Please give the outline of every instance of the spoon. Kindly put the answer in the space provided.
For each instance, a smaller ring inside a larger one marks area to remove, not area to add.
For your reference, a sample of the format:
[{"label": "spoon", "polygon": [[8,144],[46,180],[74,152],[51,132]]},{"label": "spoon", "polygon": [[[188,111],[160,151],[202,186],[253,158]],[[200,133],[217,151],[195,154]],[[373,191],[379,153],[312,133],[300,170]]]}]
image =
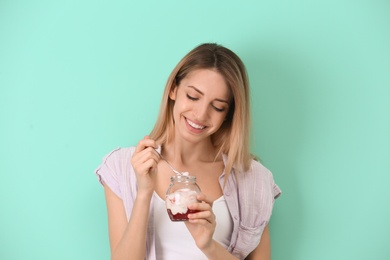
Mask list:
[{"label": "spoon", "polygon": [[163,159],[168,165],[175,174],[182,176],[188,176],[189,174],[189,172],[182,172],[178,171],[175,169],[173,167],[168,161],[168,160],[163,157],[161,153],[158,152],[159,155],[161,159]]}]

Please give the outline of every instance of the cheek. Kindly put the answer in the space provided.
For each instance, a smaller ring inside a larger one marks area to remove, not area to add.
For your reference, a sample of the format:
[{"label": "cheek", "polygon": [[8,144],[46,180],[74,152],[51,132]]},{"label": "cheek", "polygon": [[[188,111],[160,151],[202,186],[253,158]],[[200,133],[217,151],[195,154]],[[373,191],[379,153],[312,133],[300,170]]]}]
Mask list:
[{"label": "cheek", "polygon": [[178,120],[181,114],[189,109],[187,104],[184,102],[179,101],[181,100],[176,100],[176,101],[173,107],[173,115],[175,120]]},{"label": "cheek", "polygon": [[179,97],[175,102],[174,109],[176,109],[176,111],[180,112],[184,112],[192,108],[193,106],[194,105],[189,102],[187,102],[183,99],[179,99]]},{"label": "cheek", "polygon": [[176,121],[178,118],[179,111],[178,110],[178,105],[176,102],[173,108],[173,119]]},{"label": "cheek", "polygon": [[222,125],[225,120],[225,119],[227,115],[227,113],[217,113],[219,114],[215,115],[215,119],[218,123],[219,126]]}]

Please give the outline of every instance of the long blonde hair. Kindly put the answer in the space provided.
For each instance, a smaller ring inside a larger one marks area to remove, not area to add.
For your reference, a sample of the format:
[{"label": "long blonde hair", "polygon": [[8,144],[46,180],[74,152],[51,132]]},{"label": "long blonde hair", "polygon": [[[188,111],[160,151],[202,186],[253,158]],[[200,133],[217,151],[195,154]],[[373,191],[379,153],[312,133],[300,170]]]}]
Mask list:
[{"label": "long blonde hair", "polygon": [[211,136],[213,144],[219,150],[217,157],[222,153],[227,155],[227,162],[225,168],[226,176],[235,168],[240,171],[245,171],[249,169],[252,156],[249,148],[250,110],[249,85],[246,69],[240,58],[232,51],[220,45],[212,43],[206,43],[198,46],[188,53],[176,66],[171,73],[167,81],[163,95],[159,115],[150,137],[162,145],[173,138],[174,132],[174,128],[173,111],[174,101],[169,98],[169,93],[173,90],[175,86],[179,86],[181,80],[190,72],[199,69],[212,69],[220,73],[224,78],[231,91],[233,98],[226,119],[218,131]]}]

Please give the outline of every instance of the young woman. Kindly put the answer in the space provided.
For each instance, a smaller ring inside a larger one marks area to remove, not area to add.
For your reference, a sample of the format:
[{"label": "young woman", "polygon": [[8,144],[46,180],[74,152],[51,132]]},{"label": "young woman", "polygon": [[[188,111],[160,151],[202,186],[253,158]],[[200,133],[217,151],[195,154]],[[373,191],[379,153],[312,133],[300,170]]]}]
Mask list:
[{"label": "young woman", "polygon": [[[249,87],[245,68],[239,57],[229,49],[216,44],[202,44],[188,53],[173,70],[167,82],[158,119],[152,132],[134,147],[115,150],[106,156],[96,173],[104,187],[108,213],[109,235],[112,259],[270,259],[270,238],[268,226],[275,198],[282,192],[274,182],[271,172],[253,158],[249,150],[249,130],[250,124]],[[171,222],[165,207],[165,194],[170,182],[170,177],[174,174],[171,167],[181,172],[187,172],[196,177],[202,192],[197,198],[201,202],[192,204],[188,208],[200,212],[189,214],[189,220],[184,222]]]}]

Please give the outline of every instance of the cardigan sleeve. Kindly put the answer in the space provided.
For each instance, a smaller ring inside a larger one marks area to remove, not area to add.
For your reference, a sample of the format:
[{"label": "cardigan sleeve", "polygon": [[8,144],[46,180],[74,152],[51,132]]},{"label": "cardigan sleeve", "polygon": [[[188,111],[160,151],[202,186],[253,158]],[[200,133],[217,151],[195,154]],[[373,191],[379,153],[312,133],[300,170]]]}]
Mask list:
[{"label": "cardigan sleeve", "polygon": [[273,184],[273,191],[274,199],[277,199],[282,193],[282,192],[278,185],[276,184],[275,183],[272,178]]},{"label": "cardigan sleeve", "polygon": [[253,160],[250,171],[239,173],[237,174],[238,182],[238,186],[237,190],[239,205],[240,218],[237,235],[237,239],[232,253],[241,259],[244,259],[249,253],[255,249],[260,242],[261,237],[265,227],[269,223],[271,216],[275,199],[281,194],[280,188],[275,184],[272,173],[260,163]]},{"label": "cardigan sleeve", "polygon": [[123,196],[120,187],[120,181],[122,178],[122,172],[120,168],[120,152],[121,148],[117,148],[109,153],[103,158],[102,162],[99,167],[94,171],[97,176],[99,181],[103,185],[107,185],[118,197],[122,198]]}]

